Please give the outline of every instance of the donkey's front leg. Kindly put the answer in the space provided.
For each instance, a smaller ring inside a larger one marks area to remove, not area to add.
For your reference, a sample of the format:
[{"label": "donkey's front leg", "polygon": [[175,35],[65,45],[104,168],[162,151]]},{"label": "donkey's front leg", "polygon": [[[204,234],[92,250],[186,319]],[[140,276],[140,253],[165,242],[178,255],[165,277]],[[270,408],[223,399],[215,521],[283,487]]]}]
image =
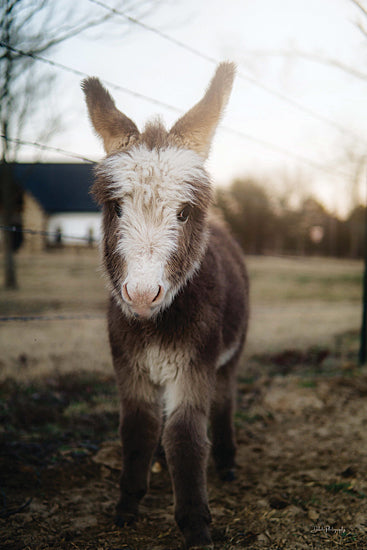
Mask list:
[{"label": "donkey's front leg", "polygon": [[187,548],[211,545],[211,539],[209,529],[211,518],[208,506],[206,486],[206,472],[209,449],[209,442],[207,438],[207,414],[203,410],[191,405],[183,404],[174,410],[167,420],[163,435],[163,443],[173,484],[175,500],[175,518],[184,536]]},{"label": "donkey's front leg", "polygon": [[158,442],[161,422],[159,407],[142,401],[124,400],[122,406],[120,425],[120,432],[122,444],[122,471],[120,481],[120,499],[116,508],[115,522],[119,527],[132,522],[137,518],[139,502],[147,492],[152,455]]}]

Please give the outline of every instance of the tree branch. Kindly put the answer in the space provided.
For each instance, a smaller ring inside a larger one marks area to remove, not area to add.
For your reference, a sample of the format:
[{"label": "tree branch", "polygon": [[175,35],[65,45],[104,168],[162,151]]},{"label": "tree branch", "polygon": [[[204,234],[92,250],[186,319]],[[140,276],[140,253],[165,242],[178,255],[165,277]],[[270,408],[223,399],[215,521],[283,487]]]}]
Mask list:
[{"label": "tree branch", "polygon": [[360,1],[356,0],[350,0],[366,17],[367,15],[367,9],[362,5]]},{"label": "tree branch", "polygon": [[335,58],[328,57],[310,52],[294,51],[278,51],[250,51],[248,55],[260,57],[275,57],[302,58],[309,61],[320,64],[334,67],[354,77],[364,81],[367,81],[367,72],[364,72],[354,67],[348,65]]}]

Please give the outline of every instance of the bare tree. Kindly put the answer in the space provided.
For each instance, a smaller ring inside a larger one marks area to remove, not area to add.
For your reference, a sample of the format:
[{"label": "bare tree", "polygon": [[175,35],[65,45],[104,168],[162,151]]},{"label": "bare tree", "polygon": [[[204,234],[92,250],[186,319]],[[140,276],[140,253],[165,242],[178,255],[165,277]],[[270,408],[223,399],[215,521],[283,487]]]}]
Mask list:
[{"label": "bare tree", "polygon": [[[362,70],[355,65],[352,65],[342,61],[338,58],[321,52],[303,51],[296,48],[289,48],[277,50],[252,50],[245,52],[244,59],[247,64],[251,61],[253,69],[257,67],[256,58],[260,59],[263,65],[264,59],[271,58],[283,58],[293,62],[298,58],[315,63],[338,69],[348,75],[363,81],[367,81],[367,71]],[[365,0],[364,4],[359,0],[349,0],[358,10],[362,15],[362,19],[356,18],[355,24],[356,28],[360,31],[365,39],[367,39],[367,1]]]},{"label": "bare tree", "polygon": [[[114,14],[100,9],[91,3],[88,10],[81,11],[75,2],[58,3],[53,0],[1,0],[0,5],[0,118],[1,140],[0,215],[4,226],[13,226],[16,207],[17,189],[12,176],[11,165],[16,159],[20,143],[11,139],[19,138],[30,114],[37,110],[38,105],[50,92],[56,76],[46,72],[37,61],[36,56],[47,53],[61,43],[86,31],[99,28],[106,34],[105,22],[113,22]],[[13,234],[5,230],[3,237],[5,261],[5,288],[16,288],[17,284],[13,250]],[[136,15],[146,14],[157,4],[159,0],[132,0],[124,3],[124,9],[132,9]],[[34,136],[35,140],[48,139],[58,126],[58,114],[46,119]],[[115,7],[122,5],[122,0],[119,0]],[[121,36],[121,21],[118,21],[120,34]]]},{"label": "bare tree", "polygon": [[[358,134],[351,129],[349,133],[353,137],[353,141],[343,132],[342,153],[338,159],[333,159],[333,164],[337,163],[343,169],[347,168],[350,175],[349,180],[347,181],[350,204],[350,211],[353,211],[361,201],[360,190],[366,169],[367,157],[365,150],[365,141],[359,138]],[[290,49],[272,50],[254,50],[247,52],[245,59],[251,58],[253,63],[256,67],[256,59],[260,59],[263,65],[263,58],[282,58],[291,64],[300,59],[337,69],[343,72],[347,77],[351,77],[367,82],[367,71],[359,68],[355,62],[350,64],[328,54],[320,52],[304,51],[294,48]],[[354,22],[356,28],[362,35],[367,46],[367,0],[349,0],[349,3],[356,8],[356,14]]]}]

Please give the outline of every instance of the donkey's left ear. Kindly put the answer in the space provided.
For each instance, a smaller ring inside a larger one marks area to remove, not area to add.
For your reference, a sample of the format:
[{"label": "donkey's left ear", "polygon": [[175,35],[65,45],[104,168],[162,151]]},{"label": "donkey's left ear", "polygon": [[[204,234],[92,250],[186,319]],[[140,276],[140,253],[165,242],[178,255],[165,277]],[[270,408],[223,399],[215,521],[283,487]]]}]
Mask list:
[{"label": "donkey's left ear", "polygon": [[85,94],[89,115],[94,128],[97,133],[103,140],[105,150],[107,154],[114,152],[127,147],[139,138],[139,132],[134,122],[117,109],[111,96],[98,79],[94,77],[86,78],[82,83],[82,88]]},{"label": "donkey's left ear", "polygon": [[224,62],[219,65],[206,93],[202,99],[197,104],[175,123],[171,130],[169,135],[180,145],[193,150],[205,159],[208,156],[212,139],[217,126],[224,109],[228,101],[232,86],[235,73],[235,67],[234,63]]}]

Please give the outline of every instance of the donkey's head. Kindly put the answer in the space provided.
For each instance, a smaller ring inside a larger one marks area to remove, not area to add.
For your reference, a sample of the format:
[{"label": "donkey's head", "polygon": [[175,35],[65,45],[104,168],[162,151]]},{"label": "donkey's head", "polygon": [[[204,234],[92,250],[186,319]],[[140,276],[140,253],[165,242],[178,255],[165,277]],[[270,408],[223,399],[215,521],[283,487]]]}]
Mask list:
[{"label": "donkey's head", "polygon": [[117,109],[112,98],[97,78],[87,78],[82,85],[85,94],[90,117],[97,134],[102,138],[107,156],[96,169],[96,180],[92,190],[99,203],[103,205],[104,235],[103,247],[105,267],[109,277],[112,291],[123,310],[129,316],[148,318],[153,317],[161,310],[169,306],[176,294],[198,269],[206,249],[208,236],[207,216],[212,194],[209,178],[204,168],[204,162],[208,154],[212,138],[231,91],[234,74],[234,65],[230,63],[221,63],[217,70],[204,97],[167,131],[159,121],[147,124],[143,132],[139,132],[135,124]]}]

